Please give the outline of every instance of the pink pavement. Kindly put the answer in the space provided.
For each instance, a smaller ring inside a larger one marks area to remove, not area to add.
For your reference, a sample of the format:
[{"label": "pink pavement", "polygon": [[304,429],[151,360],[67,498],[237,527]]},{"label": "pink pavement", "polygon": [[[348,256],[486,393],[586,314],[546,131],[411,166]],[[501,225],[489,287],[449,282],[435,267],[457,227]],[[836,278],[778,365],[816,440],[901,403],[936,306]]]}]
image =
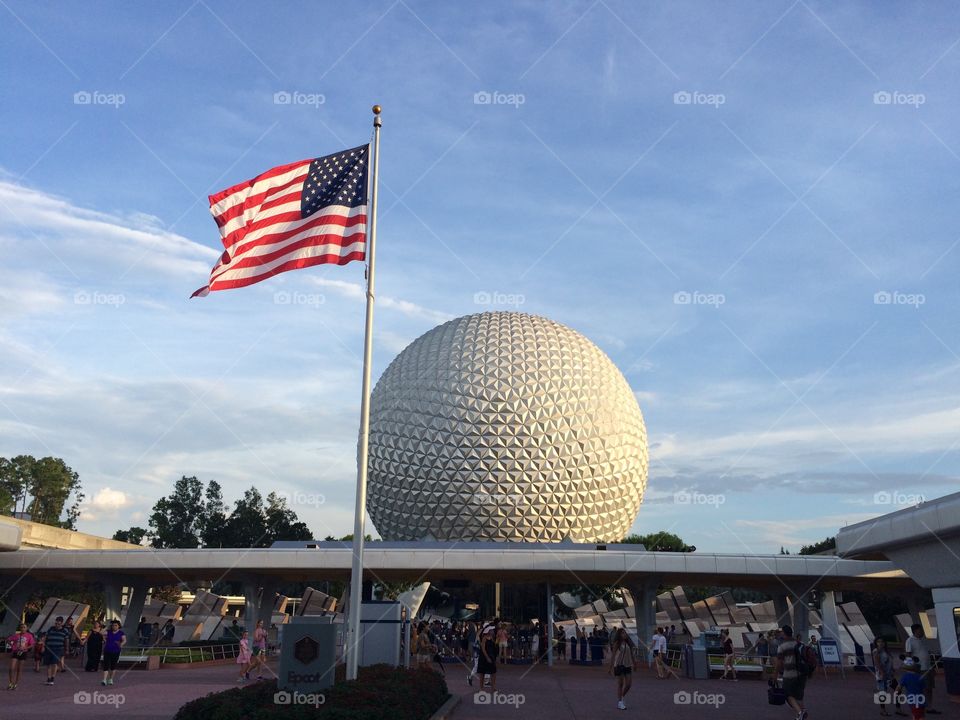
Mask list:
[{"label": "pink pavement", "polygon": [[[572,667],[562,662],[551,670],[545,666],[500,666],[497,680],[498,702],[476,704],[473,696],[479,689],[479,679],[471,689],[466,680],[466,670],[458,664],[445,664],[449,692],[462,696],[452,720],[591,720],[641,718],[664,720],[793,720],[794,715],[788,708],[767,705],[765,681],[743,679],[736,683],[719,680],[657,679],[651,670],[636,671],[624,712],[616,708],[615,682],[603,667]],[[232,663],[205,667],[118,671],[116,685],[104,687],[99,684],[100,674],[87,673],[71,665],[72,672],[60,673],[54,686],[44,686],[45,675],[27,668],[16,691],[0,691],[0,719],[34,718],[67,719],[169,720],[189,700],[236,686],[237,667]],[[883,716],[873,701],[873,683],[871,674],[848,672],[846,677],[817,675],[808,685],[806,701],[811,720],[874,720]],[[937,690],[939,718],[960,720],[960,706],[948,702],[941,682]],[[122,695],[122,704],[109,704],[110,695]],[[0,667],[6,677],[6,661]]]},{"label": "pink pavement", "polygon": [[[448,688],[461,696],[461,702],[452,716],[454,720],[590,720],[639,718],[657,720],[793,720],[796,714],[786,707],[767,704],[767,683],[759,679],[742,679],[738,682],[719,680],[657,679],[653,670],[643,669],[633,674],[633,684],[625,700],[627,710],[617,710],[616,685],[607,668],[570,666],[561,662],[552,669],[542,666],[502,666],[498,668],[497,691],[503,695],[498,705],[490,698],[480,698],[480,705],[473,696],[479,689],[479,680],[470,688],[460,667],[446,666]],[[818,675],[808,683],[805,700],[810,720],[876,720],[883,717],[874,701],[874,683],[872,674],[847,672],[845,680],[838,674]],[[928,718],[960,719],[960,706],[948,702],[941,682],[937,690],[937,708],[944,714]],[[898,718],[888,706],[891,717]]]}]

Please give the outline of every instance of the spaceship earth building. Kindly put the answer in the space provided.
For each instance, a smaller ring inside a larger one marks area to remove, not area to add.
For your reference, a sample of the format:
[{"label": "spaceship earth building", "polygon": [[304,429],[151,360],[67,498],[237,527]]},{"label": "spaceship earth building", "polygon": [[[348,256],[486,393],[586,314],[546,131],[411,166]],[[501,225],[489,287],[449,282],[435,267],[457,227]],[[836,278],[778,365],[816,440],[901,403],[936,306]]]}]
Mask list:
[{"label": "spaceship earth building", "polygon": [[632,390],[616,366],[598,347],[574,330],[542,317],[514,312],[487,312],[454,319],[427,332],[404,349],[383,373],[372,394],[369,448],[368,512],[384,540],[459,540],[611,542],[624,538],[638,512],[647,481],[648,453],[643,417]]}]

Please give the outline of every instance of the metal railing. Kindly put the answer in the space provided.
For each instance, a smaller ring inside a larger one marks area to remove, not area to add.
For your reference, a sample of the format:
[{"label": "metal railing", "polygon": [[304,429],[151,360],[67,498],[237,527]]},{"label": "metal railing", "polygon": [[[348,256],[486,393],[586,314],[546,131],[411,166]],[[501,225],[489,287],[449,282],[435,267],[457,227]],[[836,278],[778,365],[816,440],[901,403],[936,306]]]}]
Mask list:
[{"label": "metal railing", "polygon": [[[142,648],[142,655],[159,655],[162,663],[168,662],[181,664],[188,663],[219,660],[235,659],[239,653],[239,644],[234,643],[229,644],[194,646],[158,646],[151,648]],[[135,654],[135,650],[131,649],[128,654]]]}]

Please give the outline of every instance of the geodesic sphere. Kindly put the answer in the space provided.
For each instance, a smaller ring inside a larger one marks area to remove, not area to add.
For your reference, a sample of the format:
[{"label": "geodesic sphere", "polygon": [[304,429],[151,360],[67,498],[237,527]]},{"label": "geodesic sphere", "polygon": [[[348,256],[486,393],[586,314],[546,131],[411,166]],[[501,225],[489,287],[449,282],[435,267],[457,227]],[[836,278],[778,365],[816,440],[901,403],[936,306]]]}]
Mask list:
[{"label": "geodesic sphere", "polygon": [[578,332],[545,318],[516,312],[488,312],[456,318],[427,332],[404,349],[385,370],[371,396],[367,510],[383,540],[478,540],[559,542],[566,538],[584,542],[611,542],[624,538],[639,510],[647,480],[648,456],[645,426],[637,401],[624,377],[604,352]]}]

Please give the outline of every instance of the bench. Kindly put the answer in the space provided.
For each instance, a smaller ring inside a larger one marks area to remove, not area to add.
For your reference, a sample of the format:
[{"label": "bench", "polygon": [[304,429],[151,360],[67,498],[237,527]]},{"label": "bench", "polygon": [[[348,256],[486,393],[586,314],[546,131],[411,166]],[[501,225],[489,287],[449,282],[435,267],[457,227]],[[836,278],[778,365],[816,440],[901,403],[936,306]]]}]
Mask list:
[{"label": "bench", "polygon": [[121,654],[118,662],[121,664],[127,664],[142,665],[144,670],[158,670],[160,667],[160,656],[156,655],[136,654]]}]

